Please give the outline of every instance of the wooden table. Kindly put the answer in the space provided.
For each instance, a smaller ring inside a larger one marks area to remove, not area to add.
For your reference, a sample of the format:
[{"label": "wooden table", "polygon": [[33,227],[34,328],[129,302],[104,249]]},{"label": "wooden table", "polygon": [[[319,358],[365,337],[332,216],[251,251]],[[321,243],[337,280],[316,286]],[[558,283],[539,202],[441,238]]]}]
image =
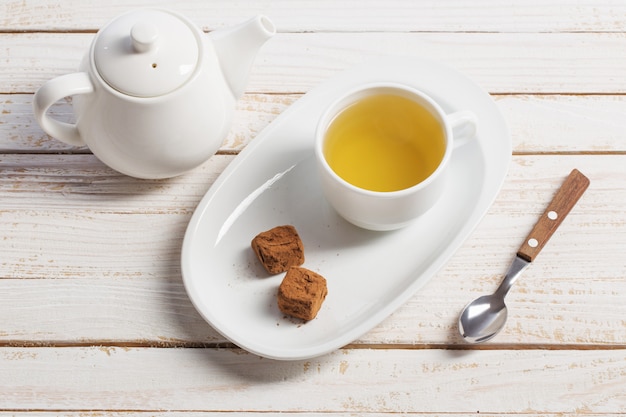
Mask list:
[{"label": "wooden table", "polygon": [[[260,52],[230,133],[217,155],[189,174],[169,180],[137,180],[108,169],[85,148],[71,148],[43,133],[32,117],[32,94],[48,79],[75,71],[96,30],[116,15],[150,1],[3,0],[0,9],[0,415],[48,416],[231,415],[283,412],[287,415],[409,414],[423,416],[522,415],[526,416],[611,415],[626,413],[626,30],[626,1],[579,0],[481,1],[252,1],[171,2],[167,6],[190,17],[207,31],[231,25],[263,12],[275,22],[279,32]],[[512,133],[513,157],[505,183],[491,209],[465,244],[429,283],[379,326],[344,348],[319,358],[286,363],[260,358],[231,345],[204,321],[190,303],[181,280],[180,253],[185,228],[198,202],[221,172],[255,136],[304,93],[335,74],[371,58],[384,55],[422,57],[446,63],[465,74],[490,93],[504,115]],[[567,174],[576,167],[588,176],[592,184],[562,226],[507,298],[510,314],[505,330],[491,342],[470,346],[459,339],[456,320],[467,301],[495,289],[518,246]],[[56,117],[70,119],[71,106],[64,100],[53,107]]]}]

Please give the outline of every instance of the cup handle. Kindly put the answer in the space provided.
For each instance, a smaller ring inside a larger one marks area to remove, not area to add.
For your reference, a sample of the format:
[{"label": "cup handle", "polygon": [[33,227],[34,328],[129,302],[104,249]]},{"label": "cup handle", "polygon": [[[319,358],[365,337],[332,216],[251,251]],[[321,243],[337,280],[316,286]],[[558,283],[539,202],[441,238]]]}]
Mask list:
[{"label": "cup handle", "polygon": [[464,110],[453,113],[447,115],[447,120],[452,129],[454,142],[454,150],[466,144],[476,137],[478,126],[477,116],[472,111]]},{"label": "cup handle", "polygon": [[48,81],[36,91],[34,98],[33,108],[36,119],[41,128],[49,135],[68,144],[75,146],[82,146],[86,144],[80,135],[76,125],[56,120],[47,115],[48,109],[57,101],[65,97],[80,94],[85,94],[93,92],[94,88],[88,74],[84,72],[79,72],[58,77]]}]

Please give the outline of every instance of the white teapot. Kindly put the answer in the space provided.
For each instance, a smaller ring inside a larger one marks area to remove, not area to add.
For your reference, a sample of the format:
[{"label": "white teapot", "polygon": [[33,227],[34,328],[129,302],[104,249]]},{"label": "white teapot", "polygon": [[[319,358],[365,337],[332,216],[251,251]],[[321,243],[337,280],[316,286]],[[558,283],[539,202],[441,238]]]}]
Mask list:
[{"label": "white teapot", "polygon": [[[243,94],[249,72],[257,52],[266,40],[275,34],[275,27],[267,17],[259,16],[232,28],[218,30],[206,35],[195,25],[184,17],[171,11],[158,9],[140,9],[117,17],[98,32],[80,66],[79,72],[58,77],[47,82],[35,93],[33,108],[37,121],[46,133],[66,143],[78,146],[87,145],[98,158],[117,171],[139,178],[165,178],[179,175],[200,165],[216,152],[229,131],[236,100]],[[45,113],[56,101],[71,95],[77,124],[61,122]]]}]

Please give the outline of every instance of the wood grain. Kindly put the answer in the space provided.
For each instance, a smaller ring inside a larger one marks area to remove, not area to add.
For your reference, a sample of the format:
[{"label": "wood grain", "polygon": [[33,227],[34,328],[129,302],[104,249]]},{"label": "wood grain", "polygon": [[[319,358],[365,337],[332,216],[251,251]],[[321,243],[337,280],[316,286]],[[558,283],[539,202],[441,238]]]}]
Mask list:
[{"label": "wood grain", "polygon": [[[276,412],[278,403],[281,411],[328,413],[442,413],[507,414],[522,410],[526,413],[608,413],[626,409],[626,353],[622,350],[596,351],[506,351],[386,350],[343,350],[309,361],[277,362],[230,350],[198,349],[149,349],[102,347],[83,348],[0,348],[0,359],[4,377],[0,386],[0,409],[68,410],[171,410],[258,412]],[[367,389],[364,383],[375,379],[377,389]]]},{"label": "wood grain", "polygon": [[[324,32],[328,31],[349,32],[405,32],[410,31],[441,32],[622,32],[626,24],[626,7],[621,1],[593,0],[552,0],[548,2],[540,0],[530,0],[515,4],[492,0],[468,2],[461,0],[430,1],[390,0],[383,2],[372,0],[345,0],[339,3],[332,1],[269,1],[247,0],[234,3],[228,0],[216,0],[209,2],[197,0],[158,3],[186,15],[207,31],[235,24],[255,14],[264,13],[275,21],[280,31],[297,32]],[[16,31],[92,31],[101,27],[114,17],[134,7],[155,7],[154,2],[149,0],[135,0],[131,3],[123,0],[110,1],[105,4],[96,0],[52,2],[8,0],[0,4],[0,29]]]},{"label": "wood grain", "polygon": [[[314,32],[310,33],[279,33],[264,45],[258,54],[251,72],[247,92],[254,93],[303,93],[340,71],[376,59],[382,59],[387,56],[409,56],[435,60],[456,68],[491,93],[545,93],[624,94],[626,90],[626,57],[622,52],[626,47],[626,38],[620,34],[612,33],[399,33],[379,32],[345,33]],[[94,36],[90,33],[0,33],[0,42],[5,58],[0,60],[0,93],[32,93],[46,81],[54,77],[76,71]],[[13,68],[25,68],[16,73]]]},{"label": "wood grain", "polygon": [[544,247],[560,225],[578,201],[589,185],[589,179],[577,169],[573,169],[564,182],[556,192],[554,197],[548,205],[518,250],[516,255],[531,263]]}]

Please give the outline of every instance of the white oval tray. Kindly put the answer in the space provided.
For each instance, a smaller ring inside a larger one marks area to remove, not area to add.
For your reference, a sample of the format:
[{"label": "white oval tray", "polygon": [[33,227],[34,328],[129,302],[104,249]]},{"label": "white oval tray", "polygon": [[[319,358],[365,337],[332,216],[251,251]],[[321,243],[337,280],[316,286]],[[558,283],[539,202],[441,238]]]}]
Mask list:
[{"label": "white oval tray", "polygon": [[[327,353],[351,342],[386,318],[440,270],[470,234],[493,202],[506,175],[511,156],[511,140],[503,118],[490,96],[466,77],[443,65],[423,60],[398,58],[367,64],[342,73],[312,90],[286,110],[248,145],[228,166],[202,199],[188,226],[182,249],[182,275],[189,297],[200,314],[222,335],[240,347],[264,357],[283,360],[305,359]],[[362,82],[389,81],[408,84],[428,93],[448,112],[469,109],[476,113],[479,121],[478,139],[454,150],[446,192],[436,206],[410,226],[394,232],[373,232],[360,229],[347,223],[332,210],[323,197],[315,170],[313,147],[315,126],[322,112],[334,98]],[[329,293],[317,317],[307,323],[284,316],[277,307],[276,291],[284,275],[268,276],[249,247],[251,240],[258,233],[283,224],[294,224],[304,243],[306,260],[303,266],[326,276]]]}]

